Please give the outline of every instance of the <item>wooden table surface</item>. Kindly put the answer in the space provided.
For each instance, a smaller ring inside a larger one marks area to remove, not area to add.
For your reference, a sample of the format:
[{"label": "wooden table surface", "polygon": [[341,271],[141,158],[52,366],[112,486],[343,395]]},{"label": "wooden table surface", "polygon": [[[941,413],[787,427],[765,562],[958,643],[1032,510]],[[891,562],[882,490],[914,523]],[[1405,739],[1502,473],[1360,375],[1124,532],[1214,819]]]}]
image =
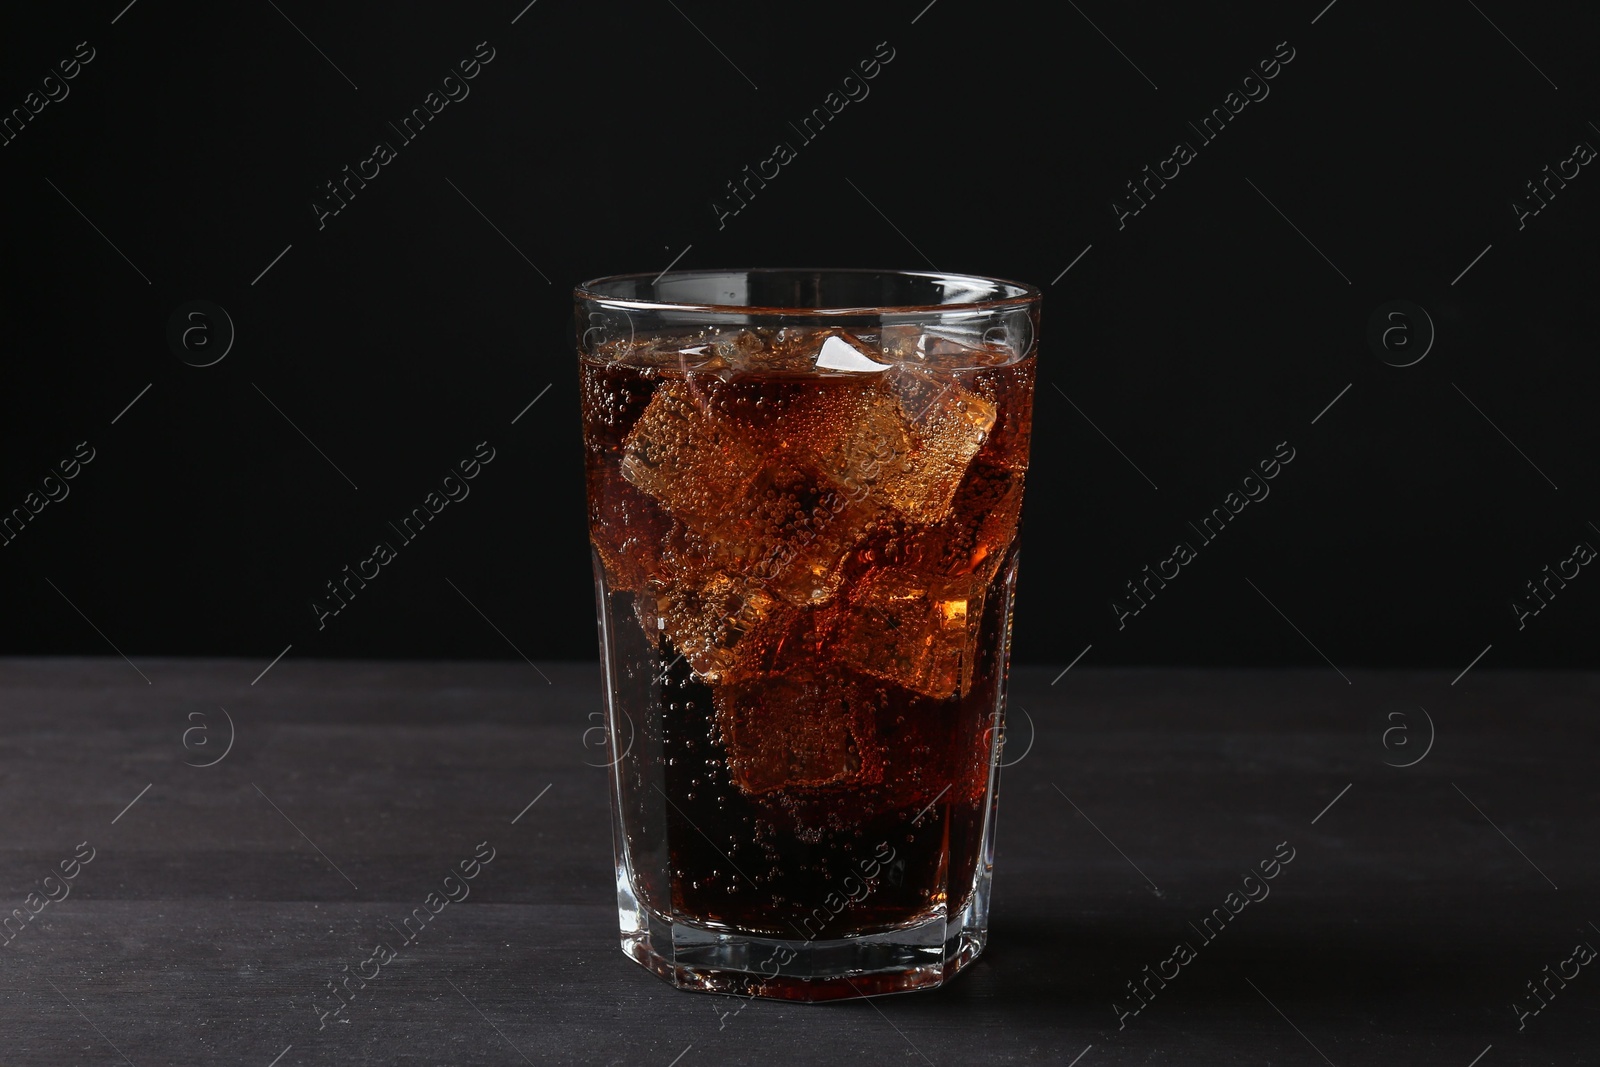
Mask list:
[{"label": "wooden table surface", "polygon": [[[1595,767],[1600,674],[1473,671],[1456,685],[1434,673],[1299,671],[1095,670],[1024,669],[1015,672],[989,950],[944,991],[816,1007],[677,992],[624,958],[617,947],[606,780],[594,728],[601,687],[595,664],[349,663],[283,660],[253,684],[263,662],[152,660],[109,659],[0,660],[0,911],[21,911],[0,954],[0,1065],[163,1064],[832,1064],[1435,1064],[1451,1067],[1600,1063],[1600,981],[1577,946],[1600,944],[1596,887],[1600,786]],[[486,841],[494,858],[333,1018],[328,983],[363,966],[376,942],[403,945],[395,927]],[[1239,904],[1249,871],[1292,850],[1262,899]],[[1209,941],[1197,929],[1214,908],[1239,909]]]}]

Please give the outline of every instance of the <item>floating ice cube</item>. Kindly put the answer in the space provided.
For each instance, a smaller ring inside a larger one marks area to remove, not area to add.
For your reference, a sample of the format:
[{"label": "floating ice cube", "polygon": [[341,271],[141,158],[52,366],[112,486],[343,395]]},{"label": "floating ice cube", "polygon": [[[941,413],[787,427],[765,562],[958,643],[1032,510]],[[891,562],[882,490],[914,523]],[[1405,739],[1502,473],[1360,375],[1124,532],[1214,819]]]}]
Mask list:
[{"label": "floating ice cube", "polygon": [[885,490],[896,508],[918,522],[936,522],[947,516],[953,498],[970,462],[982,446],[995,421],[996,409],[991,402],[951,380],[916,368],[899,365],[879,379],[895,397],[914,448],[885,481]]},{"label": "floating ice cube", "polygon": [[818,369],[858,372],[880,372],[888,369],[889,365],[876,359],[867,346],[843,333],[834,333],[826,337],[818,352],[814,365]]},{"label": "floating ice cube", "polygon": [[985,584],[971,577],[933,578],[908,570],[886,568],[869,576],[852,590],[839,644],[839,656],[853,668],[930,697],[943,698],[968,693],[974,676],[978,626],[985,594]]},{"label": "floating ice cube", "polygon": [[728,755],[728,766],[735,785],[747,795],[859,783],[877,767],[873,752],[864,751],[871,736],[871,714],[859,692],[836,677],[796,672],[718,687],[715,697],[716,722]]},{"label": "floating ice cube", "polygon": [[647,635],[655,640],[658,635],[666,638],[704,680],[714,683],[752,651],[751,635],[763,627],[781,625],[780,605],[760,588],[717,573],[702,586],[687,582],[649,582],[635,601],[636,611]]},{"label": "floating ice cube", "polygon": [[719,419],[701,410],[704,401],[686,382],[663,382],[623,443],[622,475],[631,483],[659,500],[673,515],[689,523],[714,517],[732,500],[742,499],[765,466],[761,452],[740,436],[729,420]]}]

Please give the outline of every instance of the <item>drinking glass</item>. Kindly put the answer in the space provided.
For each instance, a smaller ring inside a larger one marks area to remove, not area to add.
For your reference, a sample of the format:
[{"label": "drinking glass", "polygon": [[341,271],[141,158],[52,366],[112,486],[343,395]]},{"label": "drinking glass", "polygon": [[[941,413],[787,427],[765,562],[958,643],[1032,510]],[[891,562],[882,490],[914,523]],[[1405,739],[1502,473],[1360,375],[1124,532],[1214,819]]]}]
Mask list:
[{"label": "drinking glass", "polygon": [[590,280],[575,290],[589,520],[606,691],[617,893],[623,952],[678,987],[795,1000],[823,1000],[938,987],[972,961],[985,946],[1019,521],[1028,456],[1040,292],[1025,284],[953,274],[861,270],[732,270],[623,275]]}]

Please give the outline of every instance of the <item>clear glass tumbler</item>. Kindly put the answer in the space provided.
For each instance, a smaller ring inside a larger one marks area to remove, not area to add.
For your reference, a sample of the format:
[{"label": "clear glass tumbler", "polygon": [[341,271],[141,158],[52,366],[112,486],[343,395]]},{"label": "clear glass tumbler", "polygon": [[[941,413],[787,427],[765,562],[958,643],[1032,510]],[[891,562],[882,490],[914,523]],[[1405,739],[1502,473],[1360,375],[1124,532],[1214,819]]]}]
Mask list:
[{"label": "clear glass tumbler", "polygon": [[575,290],[590,528],[606,684],[617,892],[624,953],[679,987],[796,1000],[823,1000],[938,987],[978,955],[985,943],[1020,509],[1029,447],[1040,292],[1015,282],[935,273],[839,270],[748,270],[629,275],[591,280]]}]

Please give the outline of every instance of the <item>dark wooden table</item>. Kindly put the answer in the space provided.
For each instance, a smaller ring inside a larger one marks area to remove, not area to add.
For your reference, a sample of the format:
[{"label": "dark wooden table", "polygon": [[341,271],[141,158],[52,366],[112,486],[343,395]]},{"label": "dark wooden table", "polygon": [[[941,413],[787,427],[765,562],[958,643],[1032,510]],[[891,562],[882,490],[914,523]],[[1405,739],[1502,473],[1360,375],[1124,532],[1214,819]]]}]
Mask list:
[{"label": "dark wooden table", "polygon": [[[617,947],[606,782],[592,733],[601,693],[594,665],[517,665],[302,662],[286,658],[252,686],[262,662],[140,660],[149,685],[124,660],[0,660],[0,909],[32,915],[0,952],[0,1064],[630,1064],[925,1063],[1433,1065],[1600,1063],[1600,968],[1571,962],[1579,942],[1600,946],[1596,843],[1600,838],[1600,781],[1595,772],[1600,675],[1473,672],[1453,687],[1448,675],[1315,671],[1129,671],[1026,669],[1015,673],[990,949],[945,991],[818,1007],[678,993],[624,958]],[[325,1026],[329,982],[363,967],[375,942],[402,943],[394,928],[484,842],[495,852],[459,903],[449,903]],[[1294,858],[1208,942],[1196,929],[1262,861],[1290,848]],[[1139,1012],[1128,983],[1146,980],[1146,966],[1173,976]],[[1179,941],[1194,951],[1183,965],[1169,962]],[[65,861],[73,880],[44,882]]]}]

